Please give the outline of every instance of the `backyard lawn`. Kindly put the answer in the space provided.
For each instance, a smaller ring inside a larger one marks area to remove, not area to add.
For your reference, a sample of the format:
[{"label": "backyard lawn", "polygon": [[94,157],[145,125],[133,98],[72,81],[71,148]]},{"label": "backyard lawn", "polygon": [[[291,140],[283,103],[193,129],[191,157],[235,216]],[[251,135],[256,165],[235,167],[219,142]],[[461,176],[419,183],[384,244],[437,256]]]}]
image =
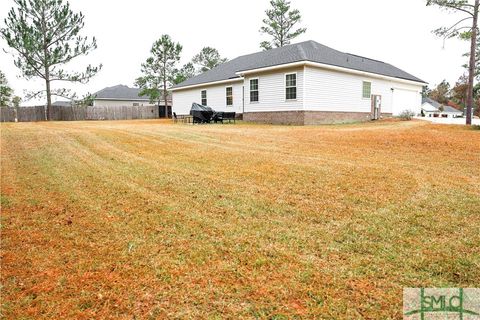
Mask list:
[{"label": "backyard lawn", "polygon": [[176,125],[160,120],[142,121],[69,122],[1,124],[1,317],[8,319],[108,318],[113,319],[199,318],[203,319],[244,318],[277,319],[397,319],[402,317],[402,288],[407,287],[480,287],[480,131],[458,126],[435,125],[420,121],[391,121],[363,124],[302,127],[251,125]]}]

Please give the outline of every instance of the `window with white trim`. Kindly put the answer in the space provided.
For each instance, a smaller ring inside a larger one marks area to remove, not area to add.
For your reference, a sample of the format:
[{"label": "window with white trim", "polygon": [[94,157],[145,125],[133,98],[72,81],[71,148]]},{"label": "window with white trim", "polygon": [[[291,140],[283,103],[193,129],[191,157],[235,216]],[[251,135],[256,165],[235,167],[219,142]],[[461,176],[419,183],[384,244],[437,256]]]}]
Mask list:
[{"label": "window with white trim", "polygon": [[371,97],[371,82],[363,81],[362,88],[362,97],[366,99],[370,99]]},{"label": "window with white trim", "polygon": [[258,79],[250,79],[250,102],[258,102],[259,100],[259,83]]},{"label": "window with white trim", "polygon": [[286,100],[295,100],[297,97],[297,90],[296,77],[296,73],[291,73],[293,74],[286,74],[285,77],[286,98]]},{"label": "window with white trim", "polygon": [[203,106],[207,106],[207,92],[206,90],[202,90],[201,93],[201,103]]},{"label": "window with white trim", "polygon": [[226,105],[228,106],[232,106],[233,104],[233,87],[226,87]]}]

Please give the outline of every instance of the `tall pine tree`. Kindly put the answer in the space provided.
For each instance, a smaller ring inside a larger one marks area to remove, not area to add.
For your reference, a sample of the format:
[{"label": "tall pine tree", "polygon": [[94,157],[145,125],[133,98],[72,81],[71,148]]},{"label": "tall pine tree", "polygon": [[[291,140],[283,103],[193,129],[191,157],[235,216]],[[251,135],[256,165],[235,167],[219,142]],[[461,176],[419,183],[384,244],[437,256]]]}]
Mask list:
[{"label": "tall pine tree", "polygon": [[147,95],[153,103],[154,100],[159,103],[162,95],[164,100],[166,110],[165,114],[168,118],[167,101],[168,94],[167,87],[172,84],[173,84],[178,71],[176,66],[180,59],[180,55],[183,47],[178,43],[174,42],[169,35],[162,35],[161,38],[155,41],[150,51],[151,56],[141,66],[142,77],[137,78],[135,83],[141,90],[139,95]]},{"label": "tall pine tree", "polygon": [[301,16],[299,10],[290,8],[290,2],[285,0],[270,0],[271,8],[265,11],[267,17],[263,21],[264,26],[261,27],[260,32],[270,35],[273,39],[269,41],[265,41],[261,42],[260,47],[267,50],[277,47],[281,47],[290,44],[291,40],[306,32],[306,28],[298,28],[294,30],[293,29],[301,20]]},{"label": "tall pine tree", "polygon": [[47,96],[47,107],[46,116],[47,120],[51,118],[51,96],[56,95],[73,98],[68,89],[51,89],[52,82],[63,81],[85,83],[101,69],[101,65],[97,66],[88,65],[84,72],[68,72],[62,67],[78,56],[85,55],[97,47],[95,38],[90,39],[79,34],[84,26],[84,17],[82,13],[73,13],[68,3],[61,0],[14,0],[16,7],[11,9],[5,21],[6,27],[0,29],[0,34],[12,49],[15,57],[15,64],[27,79],[37,77],[45,80],[45,90],[35,92],[32,96],[36,97]]},{"label": "tall pine tree", "polygon": [[466,116],[466,124],[471,126],[472,120],[472,110],[474,102],[474,80],[477,73],[477,64],[478,60],[476,56],[478,49],[478,17],[480,5],[480,0],[474,0],[472,4],[467,0],[427,0],[427,6],[434,5],[438,6],[443,9],[463,14],[463,17],[450,27],[443,27],[434,31],[434,33],[446,39],[457,37],[464,40],[468,39],[470,42],[470,52],[466,55],[469,56],[468,71],[468,82]]},{"label": "tall pine tree", "polygon": [[199,72],[205,72],[212,69],[220,64],[225,63],[228,59],[221,57],[217,49],[210,47],[204,47],[198,54],[193,57],[192,61],[194,64],[199,66]]}]

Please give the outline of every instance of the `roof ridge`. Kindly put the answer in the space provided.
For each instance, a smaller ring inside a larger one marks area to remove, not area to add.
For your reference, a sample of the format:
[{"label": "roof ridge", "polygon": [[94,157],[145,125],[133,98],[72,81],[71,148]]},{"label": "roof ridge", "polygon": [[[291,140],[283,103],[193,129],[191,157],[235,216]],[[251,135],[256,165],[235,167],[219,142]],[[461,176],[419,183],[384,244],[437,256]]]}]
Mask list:
[{"label": "roof ridge", "polygon": [[350,53],[344,53],[348,55],[357,57],[373,61],[386,64],[386,63],[380,60],[378,60],[370,58],[363,56]]},{"label": "roof ridge", "polygon": [[278,47],[266,50],[257,51],[252,53],[241,55],[227,62],[230,62],[240,58],[254,55],[262,53],[272,52],[273,51],[277,51],[287,47],[296,46],[298,46],[302,44],[310,42],[315,42],[316,41],[310,40],[301,42],[297,43],[294,43],[282,46],[283,47]]},{"label": "roof ridge", "polygon": [[305,60],[307,60],[308,59],[306,53],[304,49],[301,45],[299,45],[298,43],[297,48],[300,54],[300,57]]}]

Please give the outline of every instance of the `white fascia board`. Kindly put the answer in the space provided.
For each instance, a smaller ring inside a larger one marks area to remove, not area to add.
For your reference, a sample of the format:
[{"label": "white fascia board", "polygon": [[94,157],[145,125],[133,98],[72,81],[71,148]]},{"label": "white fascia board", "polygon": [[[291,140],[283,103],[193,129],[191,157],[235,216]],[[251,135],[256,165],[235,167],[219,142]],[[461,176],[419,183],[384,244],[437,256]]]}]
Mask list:
[{"label": "white fascia board", "polygon": [[240,78],[229,79],[203,83],[186,86],[175,88],[171,88],[167,90],[176,91],[188,89],[200,87],[209,86],[219,84],[231,83],[235,82],[239,82],[244,80],[243,77],[238,77]]},{"label": "white fascia board", "polygon": [[246,70],[235,73],[240,76],[244,76],[249,74],[262,72],[281,69],[285,68],[289,68],[303,66],[315,67],[325,69],[337,71],[346,73],[359,75],[399,82],[408,84],[426,86],[428,83],[387,76],[369,72],[362,71],[341,67],[331,65],[308,61],[300,61],[302,62],[297,62],[279,65],[268,67]]}]

